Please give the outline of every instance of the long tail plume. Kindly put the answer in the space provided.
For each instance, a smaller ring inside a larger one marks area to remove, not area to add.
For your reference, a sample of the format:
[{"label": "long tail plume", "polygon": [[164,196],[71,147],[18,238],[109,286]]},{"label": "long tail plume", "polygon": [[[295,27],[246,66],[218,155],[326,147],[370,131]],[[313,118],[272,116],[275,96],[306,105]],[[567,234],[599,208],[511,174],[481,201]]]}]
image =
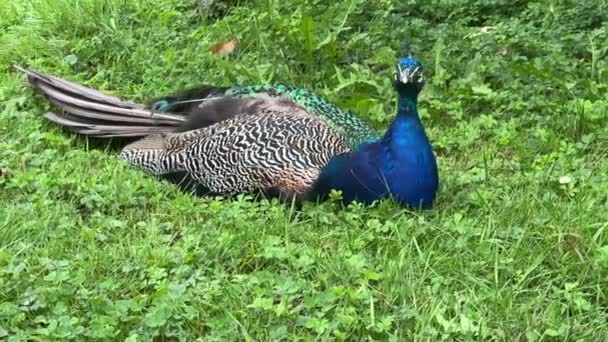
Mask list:
[{"label": "long tail plume", "polygon": [[35,70],[23,68],[17,65],[12,65],[14,69],[27,75],[29,85],[38,90],[47,97],[49,101],[62,110],[58,113],[48,112],[43,116],[50,121],[61,126],[70,131],[88,136],[104,138],[117,137],[137,137],[149,135],[155,133],[172,132],[188,119],[184,116],[175,114],[153,112],[142,105],[126,101],[60,78],[45,74]]}]

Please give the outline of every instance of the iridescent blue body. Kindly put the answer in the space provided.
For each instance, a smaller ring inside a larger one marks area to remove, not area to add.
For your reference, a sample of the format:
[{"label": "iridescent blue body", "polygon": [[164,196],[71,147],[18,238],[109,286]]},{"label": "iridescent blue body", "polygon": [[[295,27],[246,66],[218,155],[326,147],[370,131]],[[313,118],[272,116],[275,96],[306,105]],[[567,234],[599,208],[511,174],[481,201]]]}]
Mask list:
[{"label": "iridescent blue body", "polygon": [[315,193],[324,194],[332,189],[341,190],[344,203],[354,200],[365,203],[369,203],[379,199],[391,197],[402,205],[413,207],[430,208],[435,198],[438,186],[438,173],[436,160],[429,140],[418,114],[417,107],[417,97],[423,86],[422,73],[416,80],[417,75],[421,70],[420,62],[412,58],[405,58],[400,60],[397,68],[395,86],[398,93],[398,108],[396,118],[380,140],[362,144],[350,153],[341,155],[332,159],[322,172],[314,189]]}]

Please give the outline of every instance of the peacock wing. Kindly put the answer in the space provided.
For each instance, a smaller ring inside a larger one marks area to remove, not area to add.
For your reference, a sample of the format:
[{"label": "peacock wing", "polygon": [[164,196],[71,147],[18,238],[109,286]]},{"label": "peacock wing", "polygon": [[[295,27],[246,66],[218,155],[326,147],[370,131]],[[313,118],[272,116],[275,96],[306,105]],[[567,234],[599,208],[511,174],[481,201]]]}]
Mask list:
[{"label": "peacock wing", "polygon": [[264,84],[243,86],[221,87],[209,85],[199,85],[171,95],[154,99],[150,106],[154,109],[165,112],[187,115],[189,119],[179,130],[183,131],[205,127],[226,120],[243,113],[257,115],[260,107],[271,107],[278,101],[285,105],[297,106],[312,115],[317,116],[346,139],[352,149],[364,142],[379,140],[378,132],[367,123],[352,113],[337,106],[318,94],[306,88],[290,86],[282,84]]},{"label": "peacock wing", "polygon": [[365,142],[378,140],[380,136],[377,131],[366,122],[355,115],[351,112],[341,108],[331,102],[324,97],[306,88],[292,86],[281,84],[262,84],[264,85],[234,86],[225,91],[227,95],[235,96],[254,97],[284,97],[296,105],[300,106],[309,113],[317,116],[327,124],[338,132],[348,143],[352,149]]},{"label": "peacock wing", "polygon": [[255,115],[241,114],[211,126],[185,132],[152,135],[126,146],[121,152],[121,156],[132,164],[156,175],[183,173],[210,193],[224,195],[241,193],[264,192],[286,199],[296,198],[302,200],[311,189],[321,170],[331,158],[349,150],[345,141],[330,127],[317,117],[304,111],[288,111],[264,110]]}]

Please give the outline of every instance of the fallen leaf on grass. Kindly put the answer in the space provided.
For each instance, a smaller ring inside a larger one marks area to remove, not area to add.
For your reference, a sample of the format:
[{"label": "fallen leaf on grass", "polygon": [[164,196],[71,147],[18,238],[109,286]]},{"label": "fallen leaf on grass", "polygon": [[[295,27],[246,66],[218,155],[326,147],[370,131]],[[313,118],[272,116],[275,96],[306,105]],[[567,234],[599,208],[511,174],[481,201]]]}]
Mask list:
[{"label": "fallen leaf on grass", "polygon": [[231,40],[223,43],[219,43],[212,46],[207,50],[211,51],[213,54],[217,55],[221,54],[224,55],[233,52],[237,45],[236,41],[235,40]]}]

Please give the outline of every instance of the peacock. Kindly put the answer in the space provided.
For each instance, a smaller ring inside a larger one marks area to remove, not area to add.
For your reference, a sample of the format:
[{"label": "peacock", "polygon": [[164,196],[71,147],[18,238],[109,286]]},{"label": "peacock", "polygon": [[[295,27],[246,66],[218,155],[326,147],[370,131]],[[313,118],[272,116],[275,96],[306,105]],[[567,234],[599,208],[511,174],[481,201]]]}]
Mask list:
[{"label": "peacock", "polygon": [[199,85],[177,93],[155,98],[143,105],[120,99],[63,79],[18,66],[13,67],[26,74],[30,85],[46,96],[60,111],[43,114],[46,119],[72,132],[96,138],[119,138],[125,142],[118,157],[150,174],[174,182],[186,190],[201,195],[232,195],[244,193],[256,193],[298,203],[325,199],[332,189],[341,191],[343,204],[357,201],[366,204],[389,197],[401,205],[413,208],[432,208],[438,188],[438,169],[432,146],[417,112],[417,99],[425,83],[422,64],[410,54],[398,59],[396,66],[394,84],[398,97],[397,115],[383,136],[349,111],[343,110],[309,89],[281,84],[230,86]]}]

